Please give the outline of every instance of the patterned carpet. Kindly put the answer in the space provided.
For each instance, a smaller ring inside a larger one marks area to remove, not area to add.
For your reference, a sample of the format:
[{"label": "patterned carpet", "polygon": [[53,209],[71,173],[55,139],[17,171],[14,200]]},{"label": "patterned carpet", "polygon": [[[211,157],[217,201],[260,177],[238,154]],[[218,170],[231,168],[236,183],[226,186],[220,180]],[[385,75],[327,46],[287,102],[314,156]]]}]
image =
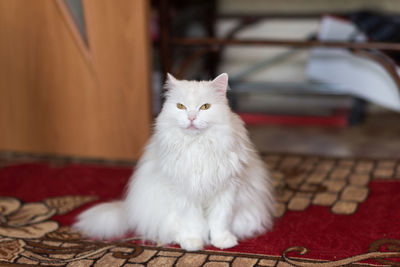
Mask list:
[{"label": "patterned carpet", "polygon": [[15,163],[9,162],[3,164],[0,169],[0,266],[167,266],[400,266],[400,159],[372,159],[336,158],[300,155],[278,154],[265,154],[264,158],[270,167],[278,200],[275,226],[270,232],[252,239],[241,241],[237,247],[222,251],[210,246],[201,251],[188,253],[175,246],[160,246],[132,237],[126,239],[103,242],[85,239],[69,228],[78,213],[96,203],[117,198],[122,195],[124,187],[132,171],[131,167],[87,164],[54,164],[50,162]]}]

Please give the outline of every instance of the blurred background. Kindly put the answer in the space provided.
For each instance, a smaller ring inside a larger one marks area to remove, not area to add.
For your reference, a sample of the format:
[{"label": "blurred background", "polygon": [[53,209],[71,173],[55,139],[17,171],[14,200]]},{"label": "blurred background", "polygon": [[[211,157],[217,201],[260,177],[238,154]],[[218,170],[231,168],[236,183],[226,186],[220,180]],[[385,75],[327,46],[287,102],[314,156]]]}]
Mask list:
[{"label": "blurred background", "polygon": [[180,79],[211,79],[224,71],[230,76],[229,102],[231,106],[245,121],[253,141],[261,152],[284,152],[340,156],[400,157],[399,95],[400,7],[397,0],[281,0],[192,0],[113,0],[1,0],[0,6],[0,153],[7,156],[41,155],[96,159],[131,161],[137,160],[151,132],[151,126],[162,105],[162,84],[168,71]]}]

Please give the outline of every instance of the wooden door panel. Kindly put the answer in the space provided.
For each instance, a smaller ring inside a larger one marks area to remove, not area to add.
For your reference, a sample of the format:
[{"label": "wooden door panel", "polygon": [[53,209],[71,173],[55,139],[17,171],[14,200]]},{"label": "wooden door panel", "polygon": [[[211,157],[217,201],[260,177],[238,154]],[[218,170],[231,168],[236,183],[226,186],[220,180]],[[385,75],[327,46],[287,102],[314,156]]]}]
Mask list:
[{"label": "wooden door panel", "polygon": [[90,157],[121,159],[137,159],[148,137],[151,120],[150,75],[150,50],[147,28],[147,20],[148,4],[146,0],[135,1],[125,0],[110,1],[104,0],[88,0],[83,2],[88,38],[88,47],[85,47],[66,12],[62,1],[44,0],[27,1],[23,0],[1,0],[0,8],[0,150],[46,153]]}]

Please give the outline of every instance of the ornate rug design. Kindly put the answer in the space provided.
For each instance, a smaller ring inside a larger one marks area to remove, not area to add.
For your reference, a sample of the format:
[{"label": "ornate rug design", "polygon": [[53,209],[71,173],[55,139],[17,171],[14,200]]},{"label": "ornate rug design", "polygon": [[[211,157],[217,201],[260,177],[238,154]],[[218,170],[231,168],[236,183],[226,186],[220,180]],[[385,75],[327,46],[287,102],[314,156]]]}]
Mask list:
[{"label": "ornate rug design", "polygon": [[133,237],[124,240],[106,241],[87,240],[72,230],[70,226],[79,212],[99,202],[115,199],[122,195],[124,187],[132,172],[132,168],[111,166],[69,164],[59,165],[40,163],[7,164],[0,168],[0,266],[181,266],[361,266],[400,266],[400,161],[396,159],[372,159],[335,158],[300,155],[268,154],[263,156],[270,168],[278,200],[275,226],[270,232],[252,239],[241,241],[237,247],[222,251],[210,246],[199,252],[186,252],[175,246],[160,247]]}]

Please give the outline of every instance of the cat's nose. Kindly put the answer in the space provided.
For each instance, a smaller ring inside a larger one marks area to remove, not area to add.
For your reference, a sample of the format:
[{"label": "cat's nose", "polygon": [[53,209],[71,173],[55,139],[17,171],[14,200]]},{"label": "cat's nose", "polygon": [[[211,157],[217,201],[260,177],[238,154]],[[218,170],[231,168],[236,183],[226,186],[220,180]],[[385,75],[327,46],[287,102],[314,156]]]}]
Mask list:
[{"label": "cat's nose", "polygon": [[196,119],[196,115],[195,115],[192,114],[188,116],[188,118],[191,122],[195,120]]}]

